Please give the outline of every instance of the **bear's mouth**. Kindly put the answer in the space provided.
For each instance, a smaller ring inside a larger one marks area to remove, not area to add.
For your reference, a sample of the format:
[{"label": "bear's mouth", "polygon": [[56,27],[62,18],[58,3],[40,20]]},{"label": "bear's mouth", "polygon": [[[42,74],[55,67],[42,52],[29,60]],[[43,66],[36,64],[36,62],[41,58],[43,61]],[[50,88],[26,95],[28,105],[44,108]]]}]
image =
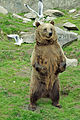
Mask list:
[{"label": "bear's mouth", "polygon": [[52,37],[53,36],[46,36],[47,39],[48,37],[48,39]]}]

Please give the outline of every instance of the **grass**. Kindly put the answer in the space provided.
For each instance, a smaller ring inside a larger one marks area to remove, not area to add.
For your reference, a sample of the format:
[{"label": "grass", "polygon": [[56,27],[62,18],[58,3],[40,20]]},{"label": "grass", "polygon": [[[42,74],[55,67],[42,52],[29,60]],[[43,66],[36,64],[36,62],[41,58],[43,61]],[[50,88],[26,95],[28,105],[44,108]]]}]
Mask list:
[{"label": "grass", "polygon": [[[28,110],[29,98],[29,87],[30,83],[31,67],[30,61],[31,53],[30,51],[34,48],[34,44],[24,44],[20,47],[14,45],[14,41],[13,40],[9,40],[6,36],[8,34],[14,33],[18,33],[21,31],[28,31],[28,29],[26,28],[32,27],[32,22],[25,24],[21,22],[23,21],[15,18],[10,14],[7,15],[7,16],[0,14],[0,27],[4,33],[0,33],[0,120],[80,120],[80,40],[79,40],[64,48],[64,51],[66,55],[70,58],[77,58],[78,60],[78,66],[76,67],[70,67],[66,69],[66,71],[59,76],[60,80],[60,84],[61,88],[60,93],[61,93],[60,104],[63,106],[62,109],[58,109],[52,106],[51,104],[51,100],[47,99],[40,99],[37,103],[38,106],[36,111],[34,112]],[[66,12],[66,15],[55,20],[55,24],[63,24],[66,19],[71,22],[76,24],[80,30],[80,23],[79,21],[80,17],[75,20]],[[76,31],[79,33],[80,35],[80,31]]]},{"label": "grass", "polygon": [[18,33],[22,31],[23,31],[27,32],[28,30],[27,29],[28,27],[32,27],[32,22],[28,22],[27,24],[24,24],[21,19],[15,18],[14,18],[12,14],[9,14],[5,16],[5,15],[0,14],[1,18],[0,19],[0,27],[5,33],[10,34],[14,33]]}]

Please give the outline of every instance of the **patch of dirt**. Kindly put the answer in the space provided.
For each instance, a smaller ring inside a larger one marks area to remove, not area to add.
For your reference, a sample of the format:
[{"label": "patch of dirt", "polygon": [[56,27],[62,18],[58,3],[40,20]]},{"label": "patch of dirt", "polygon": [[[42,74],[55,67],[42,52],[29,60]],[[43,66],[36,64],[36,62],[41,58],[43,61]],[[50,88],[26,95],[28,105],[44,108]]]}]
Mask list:
[{"label": "patch of dirt", "polygon": [[16,76],[23,77],[21,76],[26,77],[32,76],[31,75],[31,68],[29,67],[23,66],[23,68],[21,68],[19,72],[16,73]]},{"label": "patch of dirt", "polygon": [[75,105],[74,108],[79,109],[80,109],[80,105]]},{"label": "patch of dirt", "polygon": [[18,96],[18,94],[14,94],[10,92],[8,92],[8,97],[17,96]]},{"label": "patch of dirt", "polygon": [[76,85],[72,87],[70,86],[68,86],[64,87],[62,91],[61,90],[61,94],[66,96],[67,95],[71,92],[69,91],[74,91],[75,89],[80,88],[80,85]]}]

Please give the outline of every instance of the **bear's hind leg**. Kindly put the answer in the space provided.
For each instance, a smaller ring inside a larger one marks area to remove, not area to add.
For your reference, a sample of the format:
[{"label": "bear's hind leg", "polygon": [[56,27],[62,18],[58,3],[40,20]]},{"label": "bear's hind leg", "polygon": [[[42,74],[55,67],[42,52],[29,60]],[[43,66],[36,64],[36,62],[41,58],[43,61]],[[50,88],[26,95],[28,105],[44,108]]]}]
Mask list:
[{"label": "bear's hind leg", "polygon": [[37,101],[40,97],[39,93],[35,91],[34,93],[30,95],[30,103],[28,107],[28,109],[33,111],[36,110],[36,103]]},{"label": "bear's hind leg", "polygon": [[61,105],[59,103],[59,96],[60,98],[59,91],[59,80],[56,80],[54,83],[53,87],[50,93],[50,97],[52,101],[52,105],[56,107],[61,108]]},{"label": "bear's hind leg", "polygon": [[36,104],[37,100],[41,98],[43,96],[44,92],[45,84],[39,83],[36,90],[35,91],[34,93],[33,90],[30,96],[30,103],[28,109],[33,111],[36,110]]}]

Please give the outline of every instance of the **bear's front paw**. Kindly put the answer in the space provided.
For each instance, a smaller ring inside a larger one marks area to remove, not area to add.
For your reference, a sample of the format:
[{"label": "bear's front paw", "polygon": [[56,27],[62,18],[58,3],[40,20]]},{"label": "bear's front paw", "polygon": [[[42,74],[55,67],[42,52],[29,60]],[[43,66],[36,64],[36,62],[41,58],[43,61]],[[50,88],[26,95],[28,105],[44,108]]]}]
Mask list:
[{"label": "bear's front paw", "polygon": [[47,68],[46,67],[42,67],[41,72],[41,74],[46,75],[47,75]]},{"label": "bear's front paw", "polygon": [[63,107],[59,104],[53,103],[52,104],[52,105],[60,109],[61,108]]},{"label": "bear's front paw", "polygon": [[66,67],[66,61],[64,61],[60,63],[59,68],[60,72],[61,72],[65,71]]},{"label": "bear's front paw", "polygon": [[43,75],[47,75],[47,68],[44,66],[40,65],[37,63],[35,63],[33,67],[35,67],[36,71],[37,71],[41,74]]},{"label": "bear's front paw", "polygon": [[65,61],[60,63],[60,68],[64,68],[65,70],[66,66],[66,62]]}]

